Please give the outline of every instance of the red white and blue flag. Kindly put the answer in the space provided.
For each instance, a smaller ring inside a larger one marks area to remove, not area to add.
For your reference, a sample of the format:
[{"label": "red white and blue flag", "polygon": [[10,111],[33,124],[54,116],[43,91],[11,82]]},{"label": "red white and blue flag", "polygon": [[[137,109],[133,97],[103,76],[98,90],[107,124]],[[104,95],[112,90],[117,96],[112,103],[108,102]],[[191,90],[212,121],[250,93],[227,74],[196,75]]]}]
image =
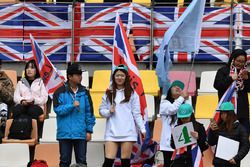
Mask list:
[{"label": "red white and blue flag", "polygon": [[[195,144],[191,145],[191,151],[192,157],[193,167],[203,167],[202,154],[200,149],[198,145],[199,144]],[[174,151],[171,159],[174,160],[180,158],[184,152],[185,153],[187,151],[187,147],[184,147],[177,149]]]},{"label": "red white and blue flag", "polygon": [[30,33],[31,44],[34,57],[33,57],[36,62],[40,75],[40,76],[42,79],[50,97],[52,98],[53,96],[53,94],[56,90],[58,88],[64,84],[64,77],[58,72],[54,66],[47,57],[41,49],[38,44],[32,36]]},{"label": "red white and blue flag", "polygon": [[220,118],[220,107],[222,103],[227,102],[232,102],[234,104],[235,110],[236,115],[237,113],[237,93],[235,89],[236,83],[236,81],[234,81],[229,87],[220,100],[217,107],[213,117],[216,122],[218,123],[218,122]]},{"label": "red white and blue flag", "polygon": [[114,30],[114,42],[112,67],[118,66],[119,64],[123,64],[127,66],[128,68],[128,72],[131,80],[130,83],[135,92],[136,93],[137,93],[140,99],[140,103],[141,115],[143,116],[146,128],[146,136],[144,141],[143,142],[142,138],[140,134],[138,139],[137,143],[134,144],[132,153],[131,158],[131,163],[133,164],[142,162],[147,159],[152,157],[154,154],[156,150],[155,144],[151,139],[150,131],[148,126],[147,117],[147,107],[146,100],[143,87],[142,82],[139,75],[139,71],[130,46],[122,21],[119,16],[118,13],[116,19],[116,24]]}]

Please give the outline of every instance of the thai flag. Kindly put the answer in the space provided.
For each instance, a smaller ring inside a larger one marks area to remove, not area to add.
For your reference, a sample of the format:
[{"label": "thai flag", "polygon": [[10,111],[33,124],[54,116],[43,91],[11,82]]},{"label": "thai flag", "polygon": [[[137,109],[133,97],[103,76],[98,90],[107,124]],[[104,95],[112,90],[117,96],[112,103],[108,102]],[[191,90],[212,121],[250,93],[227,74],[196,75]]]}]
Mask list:
[{"label": "thai flag", "polygon": [[34,59],[35,60],[41,77],[47,90],[50,97],[52,98],[53,96],[53,94],[56,90],[58,88],[64,84],[64,77],[58,72],[54,66],[47,57],[41,49],[38,44],[35,40],[31,34],[30,35],[30,36],[32,48]]},{"label": "thai flag", "polygon": [[192,146],[192,151],[191,149],[192,157],[193,167],[203,167],[202,154],[200,149],[198,145],[199,144],[195,144],[193,145]]},{"label": "thai flag", "polygon": [[145,140],[142,140],[141,134],[140,136],[137,142],[138,143],[135,143],[133,147],[133,151],[131,157],[131,163],[138,163],[142,162],[147,159],[152,157],[156,151],[154,142],[151,139],[150,131],[149,128],[147,120],[147,107],[146,100],[142,83],[139,75],[139,71],[135,60],[125,31],[123,25],[122,20],[121,20],[119,15],[117,14],[116,18],[116,22],[114,30],[113,58],[112,65],[113,70],[115,68],[114,67],[120,64],[125,64],[128,68],[129,74],[131,79],[130,83],[135,92],[136,93],[137,93],[140,98],[140,103],[141,115],[143,116],[145,124],[146,130],[146,135]]},{"label": "thai flag", "polygon": [[237,94],[235,89],[236,83],[236,81],[234,81],[229,87],[220,100],[217,107],[213,117],[216,122],[218,123],[220,116],[220,107],[222,103],[231,101],[234,105],[235,109],[235,113],[237,114]]},{"label": "thai flag", "polygon": [[[198,145],[199,144],[193,144],[191,147],[191,151],[192,157],[193,167],[203,167],[202,154],[200,149]],[[171,160],[172,158],[172,160],[180,158],[184,152],[185,153],[187,151],[187,147],[181,147],[183,148],[176,149],[173,153]]]}]

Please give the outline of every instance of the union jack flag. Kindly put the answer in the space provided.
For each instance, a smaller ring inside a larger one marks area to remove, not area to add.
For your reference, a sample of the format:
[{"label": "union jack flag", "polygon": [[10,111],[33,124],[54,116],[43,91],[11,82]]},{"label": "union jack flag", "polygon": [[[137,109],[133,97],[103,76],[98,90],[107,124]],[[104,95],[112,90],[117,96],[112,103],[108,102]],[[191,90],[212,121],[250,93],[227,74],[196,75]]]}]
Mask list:
[{"label": "union jack flag", "polygon": [[58,88],[64,84],[64,78],[56,69],[41,49],[38,44],[32,36],[33,35],[30,35],[31,43],[33,54],[33,59],[35,59],[37,67],[38,67],[40,75],[42,79],[50,97],[52,98],[53,96],[53,94],[57,89]]},{"label": "union jack flag", "polygon": [[[131,159],[131,163],[133,164],[142,162],[147,159],[152,158],[156,150],[156,145],[151,139],[150,131],[148,125],[147,120],[147,106],[144,92],[142,83],[139,75],[139,71],[130,46],[128,40],[125,30],[124,30],[122,22],[118,14],[117,13],[116,21],[116,25],[114,29],[114,39],[113,60],[113,67],[120,65],[118,64],[123,64],[127,66],[128,68],[128,72],[131,80],[130,83],[133,88],[138,95],[140,99],[140,104],[141,114],[143,117],[145,122],[146,130],[146,136],[144,141],[143,142],[142,138],[140,134],[138,139],[137,143],[134,144]],[[120,163],[116,163],[117,166]]]},{"label": "union jack flag", "polygon": [[7,5],[0,5],[0,58],[4,60],[11,61],[20,61],[32,58],[32,50],[30,45],[29,34],[33,34],[41,46],[41,47],[48,56],[50,60],[55,61],[69,61],[71,50],[71,29],[72,23],[70,15],[72,14],[70,5],[62,4],[46,4],[38,3],[34,4],[28,3],[17,3],[19,4]]},{"label": "union jack flag", "polygon": [[[130,39],[133,39],[135,47],[135,54],[139,61],[147,61],[152,53],[150,53],[151,46],[155,52],[160,44],[165,31],[178,19],[186,8],[159,6],[155,7],[151,16],[151,8],[133,3],[119,3],[121,4],[104,3],[100,4],[76,3],[74,7],[74,13],[72,13],[72,5],[66,4],[20,3],[16,4],[0,5],[0,59],[8,61],[21,61],[32,57],[31,47],[29,43],[29,34],[32,33],[39,43],[41,47],[48,56],[51,61],[70,61],[72,54],[72,47],[73,45],[74,61],[112,61],[113,30],[115,23],[115,13],[118,12],[125,24],[125,27],[130,30]],[[228,61],[230,41],[230,7],[206,7],[203,20],[203,25],[200,51],[195,57],[195,61],[224,62]],[[238,4],[234,7],[233,22],[234,29],[232,34],[233,44],[233,48],[237,46],[242,47],[249,53],[249,42],[250,30],[249,17],[250,6]],[[193,59],[189,53],[172,53],[171,58],[173,62],[189,62]],[[154,28],[153,35],[153,40],[149,37],[152,23]],[[71,40],[74,35],[74,41]],[[155,17],[151,18],[152,14]],[[155,44],[152,47],[151,43]]]}]

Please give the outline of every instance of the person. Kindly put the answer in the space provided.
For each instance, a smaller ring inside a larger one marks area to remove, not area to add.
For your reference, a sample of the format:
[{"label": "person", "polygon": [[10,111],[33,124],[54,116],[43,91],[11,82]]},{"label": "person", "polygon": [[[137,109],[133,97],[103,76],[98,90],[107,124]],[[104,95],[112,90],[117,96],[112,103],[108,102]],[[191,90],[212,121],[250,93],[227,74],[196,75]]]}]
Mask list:
[{"label": "person", "polygon": [[214,121],[211,122],[210,127],[208,134],[208,141],[209,145],[213,146],[218,144],[218,137],[221,136],[237,141],[240,143],[238,153],[231,159],[229,161],[221,159],[215,156],[213,160],[213,163],[214,167],[219,167],[223,166],[232,167],[240,167],[240,162],[247,154],[249,150],[249,147],[248,134],[246,130],[240,123],[237,119],[237,117],[234,111],[234,105],[230,102],[224,102],[220,107],[220,120],[218,124]]},{"label": "person", "polygon": [[107,118],[105,136],[105,160],[102,166],[105,167],[112,167],[116,156],[119,145],[121,148],[121,165],[124,167],[130,167],[130,158],[132,150],[133,145],[137,140],[138,137],[137,128],[138,127],[144,138],[146,132],[140,110],[140,106],[139,97],[134,91],[131,86],[127,67],[123,64],[116,66],[114,71],[112,75],[112,83],[102,98],[102,102],[100,106],[99,111],[100,115]]},{"label": "person", "polygon": [[12,106],[14,102],[13,101],[14,91],[14,87],[12,82],[5,72],[1,70],[2,62],[1,58],[0,60],[0,122],[1,132],[4,133],[5,128],[5,124],[9,114],[9,110]]},{"label": "person", "polygon": [[[201,123],[197,122],[194,116],[193,111],[193,107],[189,104],[182,104],[179,108],[177,112],[177,125],[181,125],[187,123],[192,122],[194,129],[194,131],[190,132],[193,138],[194,137],[197,141],[198,146],[200,149],[202,154],[205,150],[207,150],[208,149],[207,138],[204,126]],[[192,150],[191,152],[192,145],[189,145],[184,153],[177,157],[173,160],[173,167],[193,167],[194,165],[192,159]],[[171,145],[175,150],[175,145],[172,136],[171,141]]]},{"label": "person", "polygon": [[14,119],[23,114],[23,115],[27,115],[31,117],[32,119],[36,119],[37,120],[38,130],[38,136],[41,137],[42,135],[43,122],[45,118],[44,109],[45,111],[45,105],[48,99],[48,94],[43,82],[43,81],[40,76],[38,68],[37,68],[35,60],[31,60],[26,63],[25,68],[25,73],[23,78],[19,81],[18,82],[14,93],[14,97],[15,107],[14,107],[12,116]]},{"label": "person", "polygon": [[92,101],[88,91],[85,87],[81,85],[82,75],[82,71],[78,63],[74,63],[68,66],[67,73],[67,82],[63,85],[57,89],[53,96],[53,100],[54,110],[57,115],[57,140],[59,141],[60,161],[60,167],[69,167],[71,163],[72,149],[73,147],[74,149],[76,159],[76,163],[83,166],[87,165],[86,157],[87,147],[87,141],[91,141],[91,135],[93,132],[93,128],[95,124],[95,119],[93,111]]},{"label": "person", "polygon": [[188,102],[188,93],[183,91],[184,87],[184,83],[178,80],[174,80],[176,81],[173,81],[168,91],[166,99],[161,100],[159,112],[162,120],[162,127],[160,143],[160,149],[163,153],[164,163],[164,167],[170,167],[172,163],[171,159],[173,151],[175,151],[171,148],[170,144],[171,134],[171,130],[174,126],[176,124],[177,118],[177,111],[181,104]]},{"label": "person", "polygon": [[238,95],[237,98],[237,118],[241,124],[245,127],[249,135],[250,128],[249,121],[249,106],[248,93],[250,90],[250,74],[247,69],[247,54],[244,50],[240,49],[235,49],[232,53],[227,64],[227,65],[222,67],[217,71],[214,83],[214,88],[218,90],[218,96],[220,101],[221,98],[233,81],[236,81],[236,90]]}]

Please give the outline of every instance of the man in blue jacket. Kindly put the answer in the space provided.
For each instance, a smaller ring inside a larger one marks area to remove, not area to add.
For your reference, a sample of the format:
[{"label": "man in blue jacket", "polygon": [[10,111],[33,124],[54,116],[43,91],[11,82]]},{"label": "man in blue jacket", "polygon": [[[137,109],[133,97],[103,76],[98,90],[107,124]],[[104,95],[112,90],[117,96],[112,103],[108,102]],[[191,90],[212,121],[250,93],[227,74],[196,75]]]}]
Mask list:
[{"label": "man in blue jacket", "polygon": [[72,152],[72,148],[74,148],[76,159],[77,164],[87,165],[86,159],[86,155],[87,141],[91,141],[91,135],[93,131],[93,127],[95,124],[95,118],[93,112],[92,101],[88,91],[81,85],[82,75],[82,71],[79,65],[74,63],[68,67],[67,72],[67,81],[64,85],[57,89],[53,96],[53,100],[54,110],[57,115],[57,140],[59,141],[60,157],[60,167],[69,167],[71,163]]}]

